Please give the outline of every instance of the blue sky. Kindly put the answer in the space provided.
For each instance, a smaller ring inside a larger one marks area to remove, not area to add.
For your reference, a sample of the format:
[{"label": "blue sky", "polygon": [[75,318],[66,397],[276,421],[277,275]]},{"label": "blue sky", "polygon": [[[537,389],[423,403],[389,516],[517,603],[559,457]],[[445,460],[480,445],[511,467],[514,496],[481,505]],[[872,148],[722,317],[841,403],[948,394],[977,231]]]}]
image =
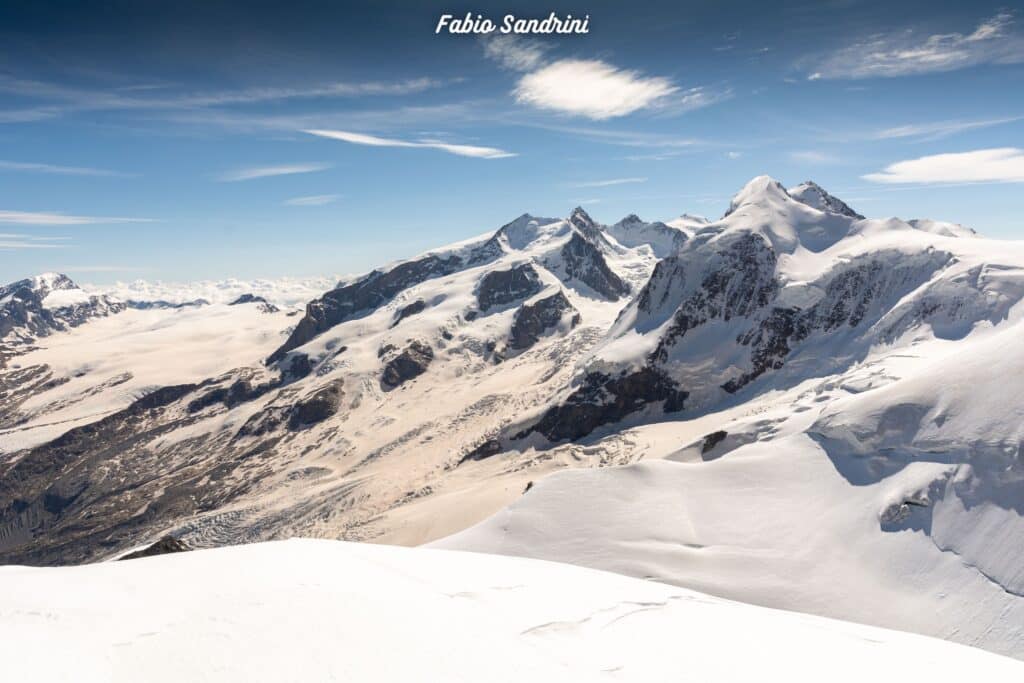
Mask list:
[{"label": "blue sky", "polygon": [[685,212],[719,217],[734,192],[753,176],[768,173],[790,186],[811,178],[868,216],[928,217],[964,223],[991,237],[1024,239],[1024,6],[1003,3],[865,2],[709,2],[537,4],[480,2],[473,10],[491,17],[589,14],[590,34],[502,39],[433,33],[441,13],[465,14],[466,5],[425,2],[293,2],[45,2],[0,4],[0,282],[54,269],[86,281],[296,276],[356,272],[493,229],[522,213],[564,217],[579,203],[600,221],[613,222],[632,212],[646,219],[668,219]]}]

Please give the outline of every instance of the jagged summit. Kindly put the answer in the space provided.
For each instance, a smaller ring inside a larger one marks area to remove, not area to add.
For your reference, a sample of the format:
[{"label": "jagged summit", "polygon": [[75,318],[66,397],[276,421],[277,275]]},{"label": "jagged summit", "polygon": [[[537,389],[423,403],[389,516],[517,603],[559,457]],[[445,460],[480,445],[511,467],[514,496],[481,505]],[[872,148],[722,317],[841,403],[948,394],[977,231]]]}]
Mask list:
[{"label": "jagged summit", "polygon": [[838,214],[857,219],[864,219],[865,217],[855,211],[843,201],[830,194],[819,185],[809,180],[787,191],[790,196],[800,202],[819,210]]},{"label": "jagged summit", "polygon": [[574,226],[581,228],[592,228],[597,224],[581,206],[577,206],[571,213],[569,220]]}]

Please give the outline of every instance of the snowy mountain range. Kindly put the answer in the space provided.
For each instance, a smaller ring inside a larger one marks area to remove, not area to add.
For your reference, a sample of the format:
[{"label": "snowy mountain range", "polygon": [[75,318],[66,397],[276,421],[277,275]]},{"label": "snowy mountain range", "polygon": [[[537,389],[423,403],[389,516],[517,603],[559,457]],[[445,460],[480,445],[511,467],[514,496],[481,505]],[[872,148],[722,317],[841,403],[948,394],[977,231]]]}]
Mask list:
[{"label": "snowy mountain range", "polygon": [[306,536],[512,554],[604,569],[753,603],[935,635],[1024,659],[1024,399],[1013,383],[1024,371],[1024,243],[988,240],[961,226],[933,220],[868,219],[811,181],[788,190],[771,178],[759,176],[738,191],[720,221],[687,216],[661,223],[629,216],[611,226],[598,223],[579,207],[564,219],[521,216],[493,232],[341,281],[295,313],[258,294],[196,306],[131,306],[110,295],[87,295],[61,276],[44,276],[0,289],[0,335],[7,357],[0,374],[0,563],[59,564],[105,559],[171,534],[198,548]]}]

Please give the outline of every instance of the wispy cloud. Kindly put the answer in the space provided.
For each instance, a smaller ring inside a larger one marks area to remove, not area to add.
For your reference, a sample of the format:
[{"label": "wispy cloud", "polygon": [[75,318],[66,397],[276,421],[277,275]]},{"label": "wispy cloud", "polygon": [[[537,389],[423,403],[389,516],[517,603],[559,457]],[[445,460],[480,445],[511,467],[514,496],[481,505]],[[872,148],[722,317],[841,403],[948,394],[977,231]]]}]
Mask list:
[{"label": "wispy cloud", "polygon": [[495,61],[505,68],[517,71],[529,71],[541,66],[546,51],[548,46],[538,41],[524,38],[514,35],[500,35],[483,39],[485,56]]},{"label": "wispy cloud", "polygon": [[331,164],[321,163],[298,163],[293,164],[259,167],[250,167],[227,172],[220,175],[218,179],[223,182],[236,182],[278,176],[308,173],[321,171],[331,168]]},{"label": "wispy cloud", "polygon": [[938,184],[963,183],[1024,182],[1024,150],[1016,148],[995,148],[965,152],[933,155],[897,162],[888,166],[881,172],[864,175],[864,179],[879,183]]},{"label": "wispy cloud", "polygon": [[627,184],[643,183],[649,180],[645,177],[628,177],[624,178],[620,178],[603,180],[572,183],[571,186],[578,188],[591,188],[606,187]]},{"label": "wispy cloud", "polygon": [[53,107],[38,107],[34,108],[7,110],[0,110],[0,124],[33,122],[43,120],[52,119],[60,115],[61,111],[57,108]]},{"label": "wispy cloud", "polygon": [[1014,18],[1009,12],[1002,12],[981,23],[970,33],[950,33],[921,36],[912,30],[889,34],[876,35],[838,50],[817,61],[816,68],[807,77],[812,80],[818,79],[892,77],[949,71],[984,64],[1007,64],[1024,62],[1024,37],[1009,30]]},{"label": "wispy cloud", "polygon": [[56,238],[40,237],[24,234],[20,234],[0,233],[0,249],[8,250],[15,249],[51,249],[62,248],[68,245],[61,244],[66,238]]},{"label": "wispy cloud", "polygon": [[738,159],[742,157],[742,153],[737,151],[726,151],[726,157],[731,160]]},{"label": "wispy cloud", "polygon": [[518,102],[542,109],[600,120],[624,116],[649,107],[678,91],[678,87],[666,78],[645,76],[636,71],[620,69],[600,60],[565,59],[554,62],[522,77],[513,93]]},{"label": "wispy cloud", "polygon": [[337,194],[325,194],[323,195],[315,195],[290,198],[284,202],[285,205],[294,206],[320,206],[329,204],[337,201],[341,196]]},{"label": "wispy cloud", "polygon": [[461,144],[454,144],[432,139],[424,139],[416,141],[409,141],[375,136],[345,131],[334,130],[311,129],[303,131],[313,135],[360,145],[391,147],[436,149],[461,156],[490,159],[511,157],[517,154],[496,148]]},{"label": "wispy cloud", "polygon": [[933,140],[938,139],[962,132],[1010,123],[1024,120],[1022,116],[1002,118],[965,121],[961,120],[943,121],[918,124],[912,124],[884,129],[868,135],[871,139],[880,140],[919,137],[925,140]]},{"label": "wispy cloud", "polygon": [[513,124],[571,135],[601,143],[630,147],[658,149],[658,155],[665,155],[709,144],[707,140],[641,131],[623,130],[615,130],[582,126],[551,125],[541,123],[520,121]]},{"label": "wispy cloud", "polygon": [[370,96],[396,96],[414,94],[445,85],[450,81],[422,78],[390,82],[334,82],[292,87],[254,87],[205,92],[165,92],[167,88],[156,89],[157,95],[139,95],[149,90],[109,89],[94,89],[0,76],[0,91],[20,96],[63,103],[43,110],[50,116],[69,110],[177,109],[191,109],[232,105],[244,105],[298,99],[363,97]]},{"label": "wispy cloud", "polygon": [[92,224],[149,223],[155,219],[141,218],[115,217],[82,216],[43,212],[32,212],[0,210],[0,224],[43,225],[51,225],[68,226]]},{"label": "wispy cloud", "polygon": [[84,176],[99,176],[124,177],[128,175],[120,172],[95,168],[54,165],[42,163],[20,162],[0,160],[0,171],[17,171],[50,174]]}]

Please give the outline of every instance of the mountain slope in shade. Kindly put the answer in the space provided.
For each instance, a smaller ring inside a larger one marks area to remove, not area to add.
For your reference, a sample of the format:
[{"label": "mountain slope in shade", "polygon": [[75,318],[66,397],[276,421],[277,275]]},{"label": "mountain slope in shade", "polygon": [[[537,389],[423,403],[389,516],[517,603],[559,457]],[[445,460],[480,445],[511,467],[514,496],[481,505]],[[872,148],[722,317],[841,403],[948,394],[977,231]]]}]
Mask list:
[{"label": "mountain slope in shade", "polygon": [[1023,663],[978,650],[918,636],[744,605],[661,584],[559,564],[467,553],[297,540],[58,569],[0,568],[5,590],[0,600],[0,639],[20,656],[9,658],[4,671],[13,678],[38,681],[319,680],[655,681],[696,680],[709,683],[782,677],[789,681],[926,680],[930,681],[1015,680],[1024,675]]}]

